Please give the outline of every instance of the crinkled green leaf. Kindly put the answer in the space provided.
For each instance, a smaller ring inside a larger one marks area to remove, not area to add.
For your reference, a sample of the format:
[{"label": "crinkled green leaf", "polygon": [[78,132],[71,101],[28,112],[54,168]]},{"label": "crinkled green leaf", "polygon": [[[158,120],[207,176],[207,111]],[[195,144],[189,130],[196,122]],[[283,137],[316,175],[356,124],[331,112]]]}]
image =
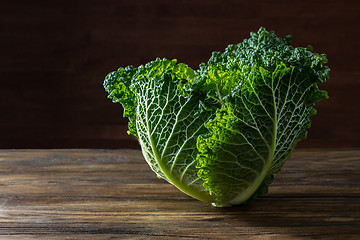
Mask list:
[{"label": "crinkled green leaf", "polygon": [[104,86],[105,90],[109,93],[108,98],[112,98],[113,102],[118,102],[122,104],[124,108],[124,116],[129,118],[128,130],[128,134],[132,134],[137,136],[135,123],[136,115],[135,108],[136,110],[136,97],[134,92],[131,86],[133,77],[137,69],[132,66],[129,66],[125,68],[120,68],[116,71],[109,73],[106,77],[104,82]]},{"label": "crinkled green leaf", "polygon": [[[207,125],[212,135],[200,136],[198,141],[199,157],[198,174],[204,181],[204,186],[211,194],[216,196],[216,204],[222,206],[239,204],[245,202],[254,194],[259,195],[263,194],[256,191],[266,179],[271,179],[273,174],[279,172],[284,162],[289,156],[298,141],[306,136],[306,130],[310,124],[310,118],[315,112],[312,106],[322,98],[326,96],[324,92],[318,90],[314,85],[315,80],[309,72],[293,67],[286,67],[284,63],[279,63],[274,71],[269,71],[260,66],[254,65],[250,75],[236,88],[213,120],[209,121]],[[259,190],[267,192],[266,184]]]},{"label": "crinkled green leaf", "polygon": [[238,44],[228,46],[223,53],[219,52],[214,52],[209,60],[207,65],[212,66],[224,65],[230,68],[235,65],[239,65],[239,68],[242,68],[242,73],[246,75],[252,69],[248,67],[256,64],[272,71],[274,70],[279,62],[283,63],[287,66],[293,66],[311,70],[313,74],[316,74],[319,81],[323,82],[327,80],[329,76],[329,68],[323,65],[327,63],[326,54],[321,54],[313,53],[311,46],[304,48],[301,47],[295,48],[290,45],[292,37],[289,35],[282,39],[282,38],[277,37],[273,31],[268,31],[264,28],[260,28],[257,33],[250,33],[251,37]]},{"label": "crinkled green leaf", "polygon": [[196,144],[197,137],[206,131],[205,124],[211,116],[210,112],[200,110],[199,105],[202,96],[200,93],[196,94],[184,94],[184,90],[179,87],[191,82],[194,76],[193,70],[184,64],[176,64],[176,60],[156,59],[158,60],[149,63],[144,66],[140,66],[133,78],[131,87],[136,97],[136,127],[138,139],[142,149],[143,154],[146,160],[158,176],[167,180],[186,193],[203,201],[212,201],[212,198],[202,186],[203,182],[197,175],[196,162],[197,153]]}]

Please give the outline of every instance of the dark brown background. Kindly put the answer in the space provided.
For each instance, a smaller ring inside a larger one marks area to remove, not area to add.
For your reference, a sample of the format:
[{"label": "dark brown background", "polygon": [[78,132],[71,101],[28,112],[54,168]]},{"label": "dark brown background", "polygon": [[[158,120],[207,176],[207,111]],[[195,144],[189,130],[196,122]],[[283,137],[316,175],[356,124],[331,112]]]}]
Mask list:
[{"label": "dark brown background", "polygon": [[313,124],[307,140],[302,142],[299,147],[307,148],[358,147],[360,142],[360,116],[359,112],[360,88],[360,63],[359,59],[360,37],[360,1],[353,0],[337,1],[290,1],[286,0],[268,1],[212,0],[196,1],[145,0],[123,1],[116,0],[62,1],[23,1],[13,0],[0,2],[0,148],[138,148],[136,141],[126,134],[127,120],[122,117],[122,107],[118,104],[112,104],[102,86],[105,75],[121,66],[143,64],[158,57],[175,58],[195,68],[202,62],[207,60],[214,50],[222,51],[229,43],[237,43],[249,37],[249,31],[257,31],[260,25],[275,31],[278,36],[293,35],[293,46],[313,45],[315,52],[327,53],[331,72],[331,79],[320,87],[328,91],[331,98],[317,105],[318,113],[313,119]]}]

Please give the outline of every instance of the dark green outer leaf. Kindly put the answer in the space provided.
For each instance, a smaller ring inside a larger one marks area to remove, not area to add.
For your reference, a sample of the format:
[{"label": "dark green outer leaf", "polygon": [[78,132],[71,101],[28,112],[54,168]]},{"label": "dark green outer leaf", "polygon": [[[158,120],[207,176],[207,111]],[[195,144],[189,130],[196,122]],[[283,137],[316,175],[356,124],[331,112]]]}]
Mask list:
[{"label": "dark green outer leaf", "polygon": [[104,81],[104,87],[108,94],[108,98],[112,99],[114,102],[118,102],[122,104],[124,108],[124,116],[129,118],[129,122],[128,127],[129,127],[128,134],[132,134],[137,136],[135,123],[136,119],[136,96],[131,86],[133,78],[137,70],[137,69],[132,66],[129,66],[125,68],[120,68],[116,71],[109,73],[106,77]]}]

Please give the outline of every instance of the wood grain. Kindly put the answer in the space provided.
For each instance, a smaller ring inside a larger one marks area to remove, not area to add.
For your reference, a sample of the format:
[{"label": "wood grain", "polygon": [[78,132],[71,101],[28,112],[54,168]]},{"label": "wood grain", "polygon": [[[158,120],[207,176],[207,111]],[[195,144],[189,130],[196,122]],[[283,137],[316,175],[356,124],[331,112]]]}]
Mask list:
[{"label": "wood grain", "polygon": [[63,0],[41,1],[13,0],[0,2],[0,137],[0,148],[139,148],[136,140],[126,134],[127,120],[122,117],[122,107],[118,104],[112,104],[102,86],[105,75],[121,66],[144,64],[158,57],[175,58],[195,68],[210,57],[213,51],[222,51],[228,44],[240,42],[262,26],[275,31],[279,37],[293,34],[293,45],[305,47],[311,44],[316,52],[327,54],[331,71],[330,80],[319,88],[329,91],[330,99],[317,104],[318,114],[313,117],[312,127],[307,140],[302,142],[300,148],[360,147],[360,113],[359,109],[360,71],[359,65],[360,37],[359,25],[360,19],[360,1],[354,0],[313,0],[291,1],[286,0],[264,1],[242,0],[194,0],[190,1],[146,0],[91,0],[85,1]]},{"label": "wood grain", "polygon": [[229,208],[216,208],[190,198],[155,176],[143,159],[140,151],[132,150],[0,150],[0,239],[153,239],[335,239],[345,239],[356,240],[360,238],[360,150],[297,150],[284,166],[282,174],[277,175],[267,195],[257,199],[252,205]]}]

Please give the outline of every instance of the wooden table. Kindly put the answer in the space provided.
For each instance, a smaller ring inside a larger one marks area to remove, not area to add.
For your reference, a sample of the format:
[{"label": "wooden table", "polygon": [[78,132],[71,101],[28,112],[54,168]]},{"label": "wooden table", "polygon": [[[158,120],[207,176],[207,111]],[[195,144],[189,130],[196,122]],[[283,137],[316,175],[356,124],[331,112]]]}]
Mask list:
[{"label": "wooden table", "polygon": [[360,150],[297,150],[284,166],[282,174],[277,175],[268,195],[257,199],[252,205],[229,208],[216,208],[188,197],[169,184],[157,178],[142,158],[141,152],[136,150],[0,150],[0,239],[148,239],[337,239],[360,239]]}]

